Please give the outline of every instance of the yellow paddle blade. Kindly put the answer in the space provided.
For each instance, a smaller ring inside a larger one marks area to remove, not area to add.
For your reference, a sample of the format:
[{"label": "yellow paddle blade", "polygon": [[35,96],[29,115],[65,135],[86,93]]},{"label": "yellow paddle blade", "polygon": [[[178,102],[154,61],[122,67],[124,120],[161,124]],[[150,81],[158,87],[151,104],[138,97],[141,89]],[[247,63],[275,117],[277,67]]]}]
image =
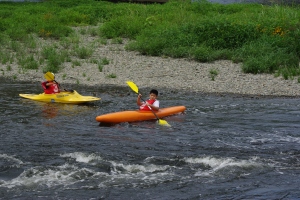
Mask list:
[{"label": "yellow paddle blade", "polygon": [[158,121],[159,125],[167,126],[171,126],[172,125],[168,124],[169,123],[165,120],[159,119]]},{"label": "yellow paddle blade", "polygon": [[53,81],[55,78],[53,73],[49,72],[48,72],[44,74],[44,78],[48,81]]},{"label": "yellow paddle blade", "polygon": [[128,81],[126,82],[132,90],[136,93],[138,93],[138,88],[135,83],[131,81]]}]

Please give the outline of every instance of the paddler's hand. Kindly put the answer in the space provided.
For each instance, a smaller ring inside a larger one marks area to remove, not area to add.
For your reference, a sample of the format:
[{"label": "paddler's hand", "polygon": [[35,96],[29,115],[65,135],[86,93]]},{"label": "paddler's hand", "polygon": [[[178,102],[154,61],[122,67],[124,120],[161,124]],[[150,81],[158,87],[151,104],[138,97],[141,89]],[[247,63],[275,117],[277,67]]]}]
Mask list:
[{"label": "paddler's hand", "polygon": [[53,82],[47,82],[46,85],[47,86],[53,85]]},{"label": "paddler's hand", "polygon": [[142,105],[141,98],[141,96],[143,95],[139,94],[138,95],[136,102],[138,106],[141,106]]}]

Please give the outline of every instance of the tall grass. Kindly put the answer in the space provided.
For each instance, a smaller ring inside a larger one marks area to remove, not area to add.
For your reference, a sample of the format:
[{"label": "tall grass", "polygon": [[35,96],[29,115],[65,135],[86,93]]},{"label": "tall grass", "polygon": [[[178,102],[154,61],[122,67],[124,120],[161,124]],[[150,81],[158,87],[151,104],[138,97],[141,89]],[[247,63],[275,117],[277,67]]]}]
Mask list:
[{"label": "tall grass", "polygon": [[[99,26],[89,33],[95,37],[100,36],[99,40],[113,39],[117,41],[121,38],[128,38],[132,41],[126,46],[127,50],[138,51],[145,55],[160,56],[167,56],[177,58],[187,58],[202,62],[210,62],[221,59],[227,59],[237,62],[241,62],[244,73],[272,73],[288,78],[300,75],[299,63],[300,55],[300,6],[295,4],[291,6],[276,4],[269,5],[251,4],[233,4],[223,5],[210,3],[204,0],[192,3],[188,0],[172,0],[164,4],[154,4],[114,3],[90,0],[52,0],[41,3],[6,3],[0,2],[0,43],[3,47],[1,55],[7,57],[0,62],[7,62],[8,56],[3,53],[3,48],[12,49],[14,53],[20,51],[18,47],[23,47],[22,52],[29,48],[36,53],[33,49],[39,47],[30,35],[35,35],[46,40],[56,40],[61,45],[57,48],[50,47],[43,49],[40,56],[46,59],[46,68],[55,71],[59,70],[66,58],[75,53],[77,57],[85,59],[91,57],[93,48],[87,47],[78,47],[79,37],[74,32],[73,26]],[[27,56],[17,53],[22,61],[29,58],[33,64],[35,56]]]},{"label": "tall grass", "polygon": [[62,63],[63,63],[66,56],[66,55],[59,53],[54,46],[49,46],[51,47],[43,47],[42,51],[42,55],[45,60],[47,61],[47,65],[45,67],[43,71],[45,72],[47,71],[51,71],[55,73],[59,71],[60,68]]},{"label": "tall grass", "polygon": [[37,61],[36,60],[33,55],[30,55],[26,57],[20,57],[18,63],[19,61],[19,64],[23,70],[34,69],[38,69],[39,65]]}]

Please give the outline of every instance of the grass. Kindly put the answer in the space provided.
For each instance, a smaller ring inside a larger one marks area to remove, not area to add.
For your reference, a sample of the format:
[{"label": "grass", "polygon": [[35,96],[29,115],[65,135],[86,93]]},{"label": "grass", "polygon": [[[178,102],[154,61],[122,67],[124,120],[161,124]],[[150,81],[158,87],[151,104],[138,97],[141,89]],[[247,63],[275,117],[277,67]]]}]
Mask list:
[{"label": "grass", "polygon": [[55,49],[58,49],[54,46],[45,46],[42,50],[42,54],[43,58],[47,61],[47,63],[43,71],[45,72],[50,71],[54,73],[58,72],[59,71],[61,66],[65,59],[66,55],[61,52],[59,52]]},{"label": "grass", "polygon": [[104,65],[108,65],[109,64],[109,60],[108,59],[104,57],[104,58],[101,59],[100,63]]},{"label": "grass", "polygon": [[214,81],[216,76],[218,75],[218,70],[214,69],[212,69],[208,72],[210,72],[210,77],[212,81]]},{"label": "grass", "polygon": [[81,65],[80,61],[76,60],[75,59],[72,63],[73,66],[81,66]]},{"label": "grass", "polygon": [[21,67],[22,68],[25,70],[31,70],[29,69],[33,70],[38,69],[39,65],[37,61],[36,60],[33,55],[29,55],[28,57],[23,57],[25,58],[21,57],[19,60],[19,64]]},{"label": "grass", "polygon": [[77,57],[81,59],[86,59],[90,58],[93,52],[93,49],[89,47],[77,47],[74,49],[74,53],[75,52]]},{"label": "grass", "polygon": [[110,78],[116,78],[117,77],[116,74],[112,73],[110,74],[108,74],[107,77]]},{"label": "grass", "polygon": [[[42,67],[44,71],[51,71],[56,72],[60,70],[64,62],[70,62],[74,56],[80,59],[90,59],[97,44],[88,44],[80,47],[80,36],[88,36],[99,37],[98,44],[107,45],[107,39],[111,39],[112,43],[119,44],[123,43],[123,38],[130,39],[130,43],[126,46],[126,50],[137,51],[144,55],[191,59],[200,62],[211,62],[216,60],[225,59],[238,63],[242,63],[242,70],[246,73],[269,73],[289,79],[300,76],[299,62],[300,58],[300,6],[295,4],[290,6],[276,4],[270,5],[250,4],[211,4],[204,0],[193,3],[187,0],[171,0],[163,5],[159,4],[112,3],[103,1],[85,0],[49,0],[42,3],[16,3],[0,2],[0,42],[1,46],[0,55],[2,64],[17,62],[23,69],[34,69]],[[110,63],[102,60],[97,63],[101,73],[103,65]],[[43,39],[47,44],[42,45],[38,43],[38,39]],[[74,27],[78,27],[79,35],[74,31]],[[54,40],[58,46],[50,45]]]},{"label": "grass", "polygon": [[98,64],[99,73],[100,72],[104,71],[103,70],[103,66],[104,67],[102,64]]}]

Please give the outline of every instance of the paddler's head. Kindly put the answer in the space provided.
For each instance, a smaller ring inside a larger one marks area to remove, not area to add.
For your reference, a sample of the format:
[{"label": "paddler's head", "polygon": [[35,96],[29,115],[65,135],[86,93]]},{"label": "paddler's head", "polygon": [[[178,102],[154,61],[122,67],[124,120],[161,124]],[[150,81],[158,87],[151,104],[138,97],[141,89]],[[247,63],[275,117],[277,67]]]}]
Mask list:
[{"label": "paddler's head", "polygon": [[149,98],[152,100],[155,100],[158,96],[158,91],[154,89],[152,89],[149,94],[150,94]]},{"label": "paddler's head", "polygon": [[54,73],[50,72],[48,72],[44,74],[45,79],[48,81],[54,81],[55,80],[55,76]]}]

